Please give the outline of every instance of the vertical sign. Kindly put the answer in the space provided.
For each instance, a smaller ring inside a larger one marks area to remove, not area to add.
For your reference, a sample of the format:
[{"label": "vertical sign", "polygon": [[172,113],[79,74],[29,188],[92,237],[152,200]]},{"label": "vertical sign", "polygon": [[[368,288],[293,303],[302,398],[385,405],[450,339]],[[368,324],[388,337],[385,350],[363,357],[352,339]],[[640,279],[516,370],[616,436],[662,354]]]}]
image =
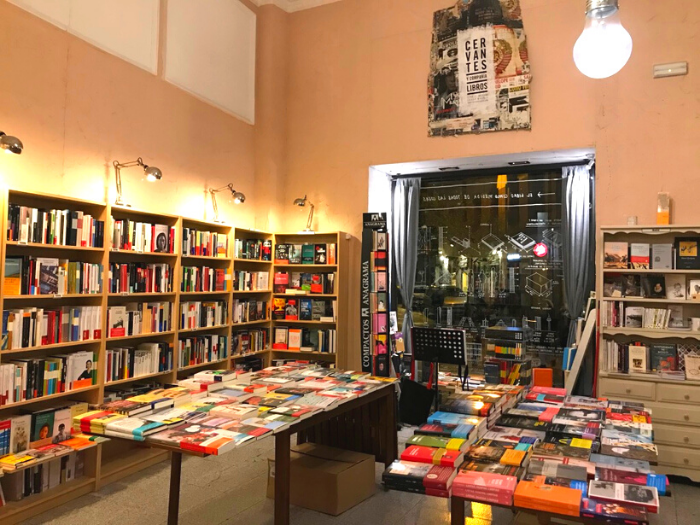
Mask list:
[{"label": "vertical sign", "polygon": [[387,222],[385,213],[363,213],[362,249],[361,256],[361,290],[360,298],[361,348],[362,372],[373,372],[373,346],[371,294],[373,291],[372,258],[373,246],[376,232],[387,232]]}]

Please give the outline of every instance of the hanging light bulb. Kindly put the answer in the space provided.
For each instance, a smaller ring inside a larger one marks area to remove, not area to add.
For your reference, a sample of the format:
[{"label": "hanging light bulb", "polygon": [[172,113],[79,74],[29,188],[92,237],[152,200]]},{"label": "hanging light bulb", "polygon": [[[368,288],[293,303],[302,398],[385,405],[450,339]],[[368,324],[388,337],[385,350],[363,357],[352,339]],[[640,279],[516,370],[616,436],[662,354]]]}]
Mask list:
[{"label": "hanging light bulb", "polygon": [[632,38],[622,25],[620,21],[618,0],[587,0],[586,9],[586,23],[583,31],[575,44],[573,52],[574,61],[578,69],[586,76],[596,79],[608,78],[620,71],[626,64],[631,56],[633,45]]}]

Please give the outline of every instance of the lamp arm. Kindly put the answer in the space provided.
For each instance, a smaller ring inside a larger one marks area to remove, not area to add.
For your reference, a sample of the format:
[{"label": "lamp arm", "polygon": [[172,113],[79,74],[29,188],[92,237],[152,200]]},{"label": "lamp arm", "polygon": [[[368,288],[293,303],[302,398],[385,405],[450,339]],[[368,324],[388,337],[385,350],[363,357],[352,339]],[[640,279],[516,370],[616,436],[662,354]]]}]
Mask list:
[{"label": "lamp arm", "polygon": [[122,191],[122,182],[120,169],[138,166],[145,166],[141,157],[140,156],[137,160],[124,163],[120,163],[119,161],[113,161],[113,165],[115,170],[115,178],[117,193],[117,197],[115,203],[117,205],[124,205]]},{"label": "lamp arm", "polygon": [[306,229],[310,231],[311,229],[313,218],[315,206],[310,201],[309,203],[310,207],[310,211],[307,222],[307,227]]},{"label": "lamp arm", "polygon": [[210,188],[209,190],[210,196],[211,194],[212,205],[214,213],[214,222],[218,221],[218,214],[219,216],[218,206],[216,198],[216,193],[221,190],[217,190]]}]

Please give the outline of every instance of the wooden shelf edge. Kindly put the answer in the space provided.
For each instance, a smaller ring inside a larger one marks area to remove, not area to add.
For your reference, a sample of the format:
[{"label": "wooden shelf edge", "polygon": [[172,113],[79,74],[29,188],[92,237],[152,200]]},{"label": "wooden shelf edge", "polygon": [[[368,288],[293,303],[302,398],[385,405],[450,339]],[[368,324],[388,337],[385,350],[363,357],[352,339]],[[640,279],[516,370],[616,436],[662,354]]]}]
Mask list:
[{"label": "wooden shelf edge", "polygon": [[241,359],[247,357],[265,354],[271,351],[272,350],[268,348],[268,349],[257,351],[239,355],[233,355],[232,354],[231,359]]},{"label": "wooden shelf edge", "polygon": [[619,336],[628,336],[632,337],[636,336],[657,339],[682,338],[691,339],[700,339],[700,332],[687,330],[659,329],[629,328],[620,327],[618,328],[603,328],[600,330],[602,335]]},{"label": "wooden shelf edge", "polygon": [[170,370],[168,371],[160,372],[129,378],[112,381],[108,381],[104,383],[105,387],[127,383],[140,380],[148,379],[170,374],[174,371]]},{"label": "wooden shelf edge", "polygon": [[123,341],[143,339],[161,336],[166,336],[175,334],[175,331],[171,330],[170,331],[154,333],[146,334],[142,334],[126,336],[116,337],[107,337],[105,342]]},{"label": "wooden shelf edge", "polygon": [[98,389],[100,385],[95,384],[88,387],[81,388],[59,393],[26,400],[19,402],[7,404],[0,406],[0,410],[37,403],[81,393],[87,392],[93,390]]},{"label": "wooden shelf edge", "polygon": [[186,335],[192,333],[198,333],[205,332],[210,330],[215,331],[227,328],[231,325],[228,324],[219,325],[208,327],[181,329],[178,332],[179,335]]},{"label": "wooden shelf edge", "polygon": [[[16,502],[7,502],[5,506],[0,509],[0,521],[4,524],[10,524],[19,523],[31,517],[54,508],[59,505],[67,502],[89,493],[95,489],[96,481],[95,477],[85,477],[65,483],[40,494],[34,495]],[[58,498],[60,501],[55,503]]]},{"label": "wooden shelf edge", "polygon": [[82,346],[92,344],[97,344],[101,343],[102,339],[94,339],[90,340],[78,341],[71,342],[59,343],[48,345],[14,349],[0,350],[0,357],[4,355],[22,354],[23,353],[40,351],[45,350],[53,350],[73,347],[74,346]]},{"label": "wooden shelf edge", "polygon": [[204,367],[210,365],[214,365],[224,363],[228,361],[228,357],[226,358],[215,361],[208,362],[196,364],[178,368],[177,372],[181,372],[197,368]]}]

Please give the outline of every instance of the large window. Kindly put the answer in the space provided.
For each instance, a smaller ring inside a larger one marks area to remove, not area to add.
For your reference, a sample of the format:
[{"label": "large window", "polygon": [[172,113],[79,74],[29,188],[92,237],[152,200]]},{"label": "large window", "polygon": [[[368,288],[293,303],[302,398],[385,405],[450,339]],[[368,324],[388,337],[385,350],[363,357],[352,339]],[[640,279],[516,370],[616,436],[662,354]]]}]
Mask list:
[{"label": "large window", "polygon": [[[417,270],[413,305],[415,326],[463,326],[470,332],[471,369],[481,367],[481,343],[485,328],[494,325],[517,326],[525,329],[533,365],[561,369],[561,358],[568,334],[569,323],[565,313],[563,294],[564,271],[562,257],[562,194],[563,186],[561,169],[548,168],[508,174],[468,175],[441,180],[423,179],[421,193]],[[555,374],[555,382],[562,383],[561,374]]]}]

